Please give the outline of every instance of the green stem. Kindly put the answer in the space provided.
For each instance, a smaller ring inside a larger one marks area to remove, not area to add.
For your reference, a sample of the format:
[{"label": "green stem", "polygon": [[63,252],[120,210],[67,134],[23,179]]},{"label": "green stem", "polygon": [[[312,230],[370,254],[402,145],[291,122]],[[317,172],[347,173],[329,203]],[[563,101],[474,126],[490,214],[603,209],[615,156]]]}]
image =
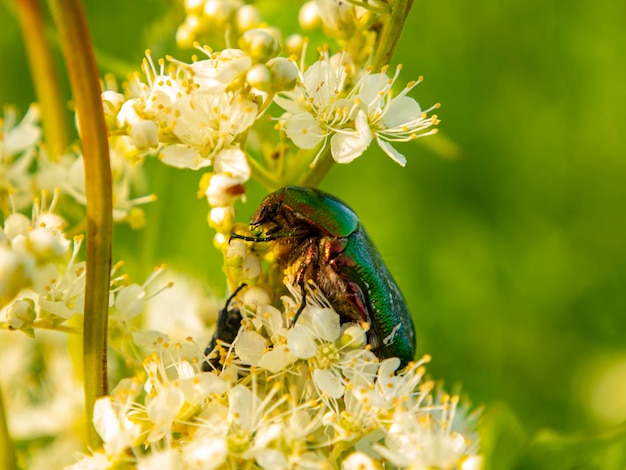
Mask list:
[{"label": "green stem", "polygon": [[376,51],[372,64],[373,69],[376,71],[385,65],[389,65],[403,29],[404,24],[407,19],[413,0],[397,0],[393,2],[390,16],[385,18],[382,30],[379,39],[379,46]]},{"label": "green stem", "polygon": [[12,440],[9,434],[6,414],[2,396],[2,391],[0,386],[0,468],[8,470],[13,470],[17,468],[16,459]]},{"label": "green stem", "polygon": [[79,122],[85,168],[87,211],[87,260],[83,336],[84,381],[89,443],[92,448],[98,448],[101,442],[92,424],[93,410],[96,399],[106,394],[108,389],[106,356],[107,348],[107,319],[111,261],[112,211],[111,177],[107,136],[100,94],[99,78],[83,7],[81,0],[48,0],[59,35],[61,46],[69,74],[70,82]]},{"label": "green stem", "polygon": [[258,161],[251,157],[248,157],[248,161],[251,171],[251,177],[256,180],[260,183],[267,189],[271,191],[275,190],[277,187],[276,181],[271,172],[264,168]]},{"label": "green stem", "polygon": [[297,184],[301,186],[317,187],[325,176],[333,166],[335,162],[331,153],[330,146],[328,145],[319,157],[317,162],[310,172],[304,174],[303,178]]},{"label": "green stem", "polygon": [[68,113],[53,55],[53,50],[46,34],[42,10],[39,0],[21,0],[15,2],[21,27],[25,42],[31,73],[42,112],[42,117],[46,146],[52,160],[56,161],[66,150],[69,144]]}]

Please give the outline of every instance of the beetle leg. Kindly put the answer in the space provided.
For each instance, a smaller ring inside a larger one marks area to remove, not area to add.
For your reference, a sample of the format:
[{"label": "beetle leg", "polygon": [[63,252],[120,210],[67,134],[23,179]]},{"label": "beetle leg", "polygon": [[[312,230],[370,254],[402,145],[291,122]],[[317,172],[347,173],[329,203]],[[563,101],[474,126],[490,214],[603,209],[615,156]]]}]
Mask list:
[{"label": "beetle leg", "polygon": [[289,327],[293,327],[297,321],[302,312],[306,306],[306,300],[307,292],[304,286],[304,278],[300,284],[299,282],[299,286],[301,290],[302,296],[302,300],[300,305]]},{"label": "beetle leg", "polygon": [[316,245],[314,241],[310,240],[308,245],[298,257],[298,268],[296,271],[294,280],[296,285],[299,287],[302,295],[302,301],[292,321],[290,326],[293,326],[306,306],[306,302],[307,292],[305,286],[306,271],[314,264],[316,256]]}]

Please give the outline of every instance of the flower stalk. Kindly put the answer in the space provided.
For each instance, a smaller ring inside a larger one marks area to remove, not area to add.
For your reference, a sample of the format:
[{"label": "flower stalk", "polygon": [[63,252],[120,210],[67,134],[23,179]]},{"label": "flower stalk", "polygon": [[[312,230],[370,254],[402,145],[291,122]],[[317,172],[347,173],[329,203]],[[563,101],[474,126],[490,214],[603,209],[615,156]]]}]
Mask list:
[{"label": "flower stalk", "polygon": [[100,439],[92,425],[93,407],[97,398],[108,393],[106,356],[107,350],[107,322],[111,260],[112,216],[111,176],[107,135],[102,106],[98,73],[82,4],[79,0],[50,0],[49,2],[59,34],[62,49],[68,70],[79,123],[79,132],[83,148],[86,187],[87,227],[87,265],[84,312],[83,347],[85,404],[87,417],[89,442],[92,447],[99,445]]},{"label": "flower stalk", "polygon": [[42,111],[42,119],[46,140],[46,146],[52,161],[56,161],[66,150],[69,144],[68,116],[62,91],[59,80],[58,72],[53,55],[53,49],[47,38],[41,6],[38,0],[22,0],[15,3],[25,42],[28,58],[37,95]]},{"label": "flower stalk", "polygon": [[390,64],[392,56],[398,43],[401,34],[403,30],[403,26],[407,19],[413,2],[413,0],[396,0],[392,4],[390,17],[383,24],[383,28],[379,40],[379,46],[376,51],[372,64],[373,69],[377,70],[386,65]]},{"label": "flower stalk", "polygon": [[1,387],[0,389],[0,467],[7,470],[13,470],[17,468],[16,463],[15,454],[12,441],[8,430],[7,417],[5,411]]}]

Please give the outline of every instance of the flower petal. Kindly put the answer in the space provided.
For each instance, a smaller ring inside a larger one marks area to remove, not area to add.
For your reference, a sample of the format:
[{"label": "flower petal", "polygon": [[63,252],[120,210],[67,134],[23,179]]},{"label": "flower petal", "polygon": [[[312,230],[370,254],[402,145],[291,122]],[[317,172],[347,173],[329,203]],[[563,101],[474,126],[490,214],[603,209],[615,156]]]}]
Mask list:
[{"label": "flower petal", "polygon": [[268,344],[268,340],[262,337],[259,333],[252,331],[242,331],[240,334],[235,344],[235,351],[236,353],[244,364],[253,365],[257,365],[264,352]]},{"label": "flower petal", "polygon": [[346,387],[342,384],[341,377],[329,369],[316,369],[313,373],[313,379],[320,391],[327,394],[331,397],[337,399],[342,397]]},{"label": "flower petal", "polygon": [[164,147],[159,156],[163,163],[178,168],[186,168],[196,170],[211,165],[213,161],[201,157],[198,148],[183,144],[175,144]]},{"label": "flower petal", "polygon": [[381,149],[393,160],[400,165],[404,167],[407,161],[405,156],[398,152],[391,144],[387,142],[382,140],[381,138],[377,138],[377,142]]},{"label": "flower petal", "polygon": [[387,128],[401,127],[420,118],[422,111],[421,107],[415,99],[405,96],[400,96],[391,101],[385,111],[383,122]]},{"label": "flower petal", "polygon": [[317,351],[317,347],[314,340],[308,332],[306,327],[298,323],[287,332],[289,350],[297,357],[303,359],[307,359],[314,356]]},{"label": "flower petal", "polygon": [[286,118],[285,125],[285,130],[288,137],[293,141],[295,145],[302,149],[310,149],[316,147],[324,137],[324,135],[318,121],[309,113],[299,113]]}]

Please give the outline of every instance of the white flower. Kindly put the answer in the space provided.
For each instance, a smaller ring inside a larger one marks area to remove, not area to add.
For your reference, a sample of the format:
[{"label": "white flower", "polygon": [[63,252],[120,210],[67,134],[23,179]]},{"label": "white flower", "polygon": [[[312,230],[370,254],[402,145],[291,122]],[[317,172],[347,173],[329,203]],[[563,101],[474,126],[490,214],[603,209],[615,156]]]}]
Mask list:
[{"label": "white flower", "polygon": [[74,241],[74,246],[70,260],[63,271],[59,271],[59,267],[52,263],[46,265],[38,269],[33,276],[33,288],[39,295],[38,303],[41,309],[65,319],[68,319],[74,315],[83,313],[85,289],[85,282],[86,266],[84,262],[75,262],[83,239],[77,237]]},{"label": "white flower", "polygon": [[96,452],[91,456],[87,456],[83,458],[77,462],[71,465],[64,467],[64,470],[109,470],[111,466],[111,461],[108,455],[103,452]]},{"label": "white flower", "polygon": [[[429,112],[440,106],[436,105],[424,111],[414,99],[405,95],[423,79],[409,83],[399,95],[394,97],[392,91],[392,87],[399,75],[401,67],[398,67],[393,78],[389,78],[386,73],[365,74],[356,86],[361,109],[367,114],[368,128],[375,137],[380,148],[391,158],[403,167],[406,163],[406,158],[392,147],[389,142],[404,142],[435,133],[437,129],[425,130],[439,123],[436,115],[428,116]],[[357,131],[361,136],[365,150],[372,136],[363,135],[363,131],[359,130],[357,125]]]},{"label": "white flower", "polygon": [[[354,329],[360,327],[353,325],[352,335],[357,341],[341,341],[340,336],[342,332],[339,315],[330,305],[320,292],[307,286],[307,304],[296,323],[287,333],[289,351],[295,356],[302,359],[307,359],[312,371],[313,382],[320,392],[334,399],[341,398],[345,390],[348,378],[370,370],[373,354],[362,349],[354,349],[365,345],[360,341],[361,335],[354,334]],[[290,285],[290,290],[297,300],[300,295],[295,288]]]},{"label": "white flower", "polygon": [[36,318],[37,314],[34,308],[34,303],[32,299],[18,299],[7,309],[7,319],[11,329],[22,329],[26,327],[29,327]]},{"label": "white flower", "polygon": [[393,464],[401,467],[422,468],[455,468],[468,453],[468,445],[463,435],[446,430],[445,423],[424,422],[419,416],[413,413],[398,411],[393,416],[393,423],[383,445],[375,445],[374,449]]},{"label": "white flower", "polygon": [[371,458],[363,452],[354,452],[343,460],[341,464],[341,470],[377,470],[381,468],[380,464]]},{"label": "white flower", "polygon": [[254,331],[242,331],[238,336],[235,345],[235,352],[243,364],[252,365],[257,365],[265,352],[267,347],[269,344],[268,340],[258,333]]},{"label": "white flower", "polygon": [[[111,138],[109,150],[112,175],[112,189],[113,217],[116,222],[128,222],[132,228],[142,228],[144,219],[138,214],[139,206],[156,200],[156,196],[151,194],[137,197],[133,197],[133,193],[142,189],[143,170],[141,166],[142,157],[125,138]],[[69,166],[62,189],[82,205],[86,204],[86,191],[83,155],[78,155]]]},{"label": "white flower", "polygon": [[383,151],[400,165],[406,165],[406,158],[392,147],[391,142],[405,142],[434,133],[436,129],[426,130],[439,122],[435,115],[429,117],[428,113],[439,106],[437,105],[423,111],[417,102],[405,95],[419,82],[412,82],[397,96],[393,97],[392,86],[399,75],[400,67],[392,79],[383,72],[374,74],[367,72],[359,79],[353,89],[343,89],[350,69],[344,64],[344,54],[329,57],[325,51],[318,61],[300,76],[300,83],[294,91],[281,93],[274,98],[275,102],[287,111],[281,118],[282,125],[288,137],[301,149],[312,149],[322,144],[321,152],[330,136],[331,155],[339,163],[349,163],[363,154],[374,138]]},{"label": "white flower", "polygon": [[193,80],[204,90],[209,93],[223,93],[229,84],[238,77],[244,75],[252,65],[252,59],[243,51],[239,49],[227,49],[213,53],[205,49],[199,49],[208,55],[208,59],[195,62],[188,66],[191,70],[193,74]]},{"label": "white flower", "polygon": [[[457,398],[444,395],[431,396],[432,383],[422,381],[425,358],[396,375],[399,359],[389,358],[380,363],[366,345],[366,331],[362,326],[348,323],[341,326],[339,316],[315,286],[307,285],[306,306],[293,326],[291,322],[302,301],[299,289],[287,283],[292,296],[284,296],[282,311],[270,304],[270,298],[256,293],[246,301],[246,294],[255,289],[265,291],[259,285],[242,292],[238,305],[243,317],[240,329],[231,346],[232,360],[221,370],[198,372],[205,356],[191,339],[185,344],[170,344],[167,338],[155,338],[155,351],[144,360],[145,375],[139,373],[121,389],[136,387],[123,398],[115,390],[108,405],[99,410],[97,429],[106,436],[104,450],[112,465],[125,462],[138,468],[209,468],[255,466],[266,469],[328,468],[329,459],[342,469],[363,468],[379,469],[381,456],[390,464],[399,467],[421,468],[428,465],[444,468],[479,468],[471,435],[472,423],[457,416]],[[232,250],[233,257],[247,256],[236,245]],[[142,386],[145,394],[135,393]]]},{"label": "white flower", "polygon": [[[130,409],[131,403],[127,400],[114,400],[110,397],[102,397],[96,401],[93,413],[93,420],[96,430],[104,442],[104,448],[107,453],[113,455],[118,455],[128,447],[134,446],[142,431],[142,427],[138,424],[131,421],[127,414]],[[123,381],[117,388],[118,390],[125,385]],[[127,395],[133,398],[134,392]]]},{"label": "white flower", "polygon": [[171,121],[170,128],[172,133],[181,143],[168,145],[164,147],[160,155],[161,160],[166,164],[180,168],[198,169],[218,163],[220,152],[234,147],[236,138],[250,127],[257,118],[257,105],[241,96],[230,93],[208,94],[199,89],[185,96],[177,101],[174,107],[176,117]]},{"label": "white flower", "polygon": [[317,62],[310,66],[304,73],[300,72],[300,83],[293,91],[280,93],[274,97],[274,101],[288,113],[281,117],[286,134],[300,149],[313,149],[331,134],[350,123],[353,105],[353,101],[342,99],[347,74],[346,67],[343,63],[344,54],[329,57],[328,52],[324,51]]},{"label": "white flower", "polygon": [[186,468],[194,470],[211,470],[220,467],[224,462],[228,454],[228,446],[225,438],[212,435],[200,430],[188,444],[184,445],[182,453]]},{"label": "white flower", "polygon": [[[164,270],[166,266],[162,265],[155,269],[142,285],[131,283],[133,284],[124,285],[115,292],[115,298],[114,305],[120,312],[125,319],[131,319],[143,312],[145,304],[149,299],[162,292],[162,288],[148,295],[147,289]],[[166,288],[173,287],[171,282],[166,285]]]},{"label": "white flower", "polygon": [[39,126],[40,113],[37,105],[31,105],[21,122],[17,123],[17,111],[11,107],[6,107],[4,118],[0,120],[0,199],[10,199],[12,205],[17,211],[25,208],[32,202],[32,180],[30,168],[37,153],[37,146],[41,138],[42,132]]},{"label": "white flower", "polygon": [[137,470],[184,470],[184,466],[182,458],[178,451],[175,449],[165,449],[167,450],[156,451],[149,455],[139,459],[137,466]]},{"label": "white flower", "polygon": [[232,206],[237,199],[246,192],[240,179],[221,173],[216,173],[211,175],[208,185],[205,192],[208,202],[211,207]]},{"label": "white flower", "polygon": [[[208,296],[204,285],[200,282],[168,269],[166,277],[172,281],[167,283],[167,290],[157,289],[158,297],[153,293],[145,298],[143,321],[143,331],[159,331],[161,336],[166,336],[184,345],[186,344],[185,340],[191,332],[200,337],[208,336],[207,324],[213,312],[221,308],[222,301],[217,302]],[[153,279],[160,271],[160,267],[149,277]],[[152,283],[151,279],[143,284],[143,290],[147,287],[147,282]]]}]

